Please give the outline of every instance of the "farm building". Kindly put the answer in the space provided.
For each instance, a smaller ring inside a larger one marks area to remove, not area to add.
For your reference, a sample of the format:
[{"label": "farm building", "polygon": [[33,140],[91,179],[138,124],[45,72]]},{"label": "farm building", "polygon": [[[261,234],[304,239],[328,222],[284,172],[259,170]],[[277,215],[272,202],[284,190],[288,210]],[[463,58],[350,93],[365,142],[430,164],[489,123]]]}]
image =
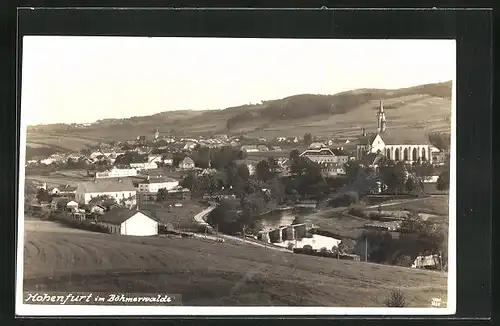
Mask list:
[{"label": "farm building", "polygon": [[114,198],[117,203],[125,199],[132,198],[135,202],[136,190],[131,180],[129,179],[117,179],[111,178],[109,179],[96,179],[92,181],[80,183],[76,191],[75,197],[77,202],[85,204],[89,203],[91,199],[100,196],[108,196]]},{"label": "farm building", "polygon": [[108,171],[102,172],[98,172],[95,174],[96,178],[110,178],[129,177],[135,176],[138,174],[136,169],[134,168],[124,168],[126,169],[118,168],[114,167],[114,168]]},{"label": "farm building", "polygon": [[54,211],[74,211],[78,210],[78,203],[68,198],[64,197],[57,197],[52,200],[51,205],[51,210]]},{"label": "farm building", "polygon": [[420,256],[416,257],[411,267],[414,268],[432,269],[436,269],[439,267],[440,263],[440,259],[439,255],[429,255],[427,256]]},{"label": "farm building", "polygon": [[158,167],[157,163],[153,162],[145,162],[143,163],[130,163],[130,167],[139,170],[146,170],[157,169]]},{"label": "farm building", "polygon": [[179,164],[179,168],[183,170],[189,170],[194,169],[195,165],[193,160],[189,157],[185,157]]},{"label": "farm building", "polygon": [[143,193],[157,193],[159,189],[164,188],[168,190],[172,190],[179,185],[179,181],[174,179],[165,177],[159,178],[150,178],[148,175],[147,180],[138,182],[138,192]]},{"label": "farm building", "polygon": [[124,208],[116,208],[107,212],[98,219],[98,224],[108,229],[110,233],[131,236],[151,236],[158,235],[158,221],[140,210],[132,210]]}]

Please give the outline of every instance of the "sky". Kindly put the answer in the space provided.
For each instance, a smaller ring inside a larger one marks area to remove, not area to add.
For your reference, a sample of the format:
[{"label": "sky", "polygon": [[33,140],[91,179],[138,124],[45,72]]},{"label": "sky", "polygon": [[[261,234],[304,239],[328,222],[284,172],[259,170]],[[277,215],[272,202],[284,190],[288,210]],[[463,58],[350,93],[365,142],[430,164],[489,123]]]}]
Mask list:
[{"label": "sky", "polygon": [[348,40],[188,38],[25,36],[23,40],[21,102],[22,122],[29,125],[56,123],[85,123],[107,118],[122,118],[147,115],[173,110],[195,110],[220,109],[300,94],[331,94],[359,88],[375,88],[394,89],[455,79],[455,40]]}]

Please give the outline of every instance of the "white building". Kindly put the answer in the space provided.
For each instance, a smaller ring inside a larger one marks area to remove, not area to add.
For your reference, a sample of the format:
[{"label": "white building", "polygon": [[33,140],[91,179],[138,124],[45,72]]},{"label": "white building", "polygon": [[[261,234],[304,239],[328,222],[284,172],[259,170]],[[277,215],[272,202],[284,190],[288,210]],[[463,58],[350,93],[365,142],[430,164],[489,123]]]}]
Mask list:
[{"label": "white building", "polygon": [[158,167],[158,165],[156,163],[152,162],[146,162],[142,163],[130,163],[130,167],[139,170],[144,170],[157,169]]},{"label": "white building", "polygon": [[153,236],[158,235],[158,221],[141,211],[122,208],[116,208],[107,212],[98,218],[98,224],[108,229],[110,233],[122,235],[135,236]]},{"label": "white building", "polygon": [[102,172],[97,172],[96,174],[96,178],[100,179],[105,178],[121,178],[126,177],[137,176],[137,171],[135,168],[125,169],[121,169],[114,167],[114,168],[108,171]]},{"label": "white building", "polygon": [[123,200],[131,199],[132,202],[135,202],[136,194],[136,190],[131,180],[130,179],[111,178],[107,179],[96,179],[92,181],[80,183],[77,188],[75,196],[75,200],[80,203],[87,204],[92,199],[99,196],[108,196],[114,198],[118,204]]},{"label": "white building", "polygon": [[179,181],[171,178],[149,178],[148,176],[148,179],[140,182],[138,184],[138,192],[141,193],[157,193],[159,189],[165,188],[168,191],[173,189],[179,186]]},{"label": "white building", "polygon": [[183,170],[189,170],[194,169],[195,165],[194,161],[189,157],[185,157],[179,164],[179,168]]},{"label": "white building", "polygon": [[433,147],[423,133],[420,135],[415,135],[415,133],[408,133],[395,136],[386,131],[386,120],[382,100],[377,115],[377,124],[378,122],[377,134],[369,136],[363,135],[360,140],[360,143],[357,147],[357,159],[360,160],[365,156],[372,153],[375,154],[379,153],[394,161],[402,161],[412,163],[419,160],[433,162],[432,147]]},{"label": "white building", "polygon": [[163,162],[162,157],[162,155],[148,155],[148,162],[151,163],[161,163]]},{"label": "white building", "polygon": [[306,157],[312,161],[319,164],[343,164],[347,163],[349,159],[347,155],[335,155],[331,149],[327,148],[322,148],[318,149],[309,149],[300,154],[301,157]]},{"label": "white building", "polygon": [[292,244],[294,248],[302,248],[307,245],[311,246],[313,250],[319,251],[323,248],[326,248],[331,251],[333,247],[338,247],[341,240],[330,237],[323,236],[321,235],[313,234],[311,238],[304,237],[296,240],[285,240],[281,242],[274,243],[274,245],[289,248],[290,244]]}]

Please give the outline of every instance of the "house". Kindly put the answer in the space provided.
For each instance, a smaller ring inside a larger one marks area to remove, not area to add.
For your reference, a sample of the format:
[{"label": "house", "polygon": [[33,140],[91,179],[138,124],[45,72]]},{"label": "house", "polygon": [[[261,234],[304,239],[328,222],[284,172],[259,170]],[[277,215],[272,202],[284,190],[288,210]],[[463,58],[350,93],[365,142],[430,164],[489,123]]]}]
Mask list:
[{"label": "house", "polygon": [[240,147],[241,151],[246,152],[259,152],[259,150],[257,146],[258,145],[244,145]]},{"label": "house", "polygon": [[272,150],[275,151],[282,151],[282,148],[279,146],[272,146]]},{"label": "house", "polygon": [[130,167],[134,169],[141,170],[146,170],[157,169],[158,167],[158,166],[155,162],[151,162],[149,163],[146,162],[142,163],[130,163]]},{"label": "house", "polygon": [[63,197],[57,197],[52,200],[51,205],[51,210],[54,211],[68,211],[73,212],[78,211],[78,203],[74,201],[69,198]]},{"label": "house", "polygon": [[68,197],[74,198],[76,191],[77,187],[76,186],[66,185],[61,185],[58,187],[56,187],[52,189],[53,195],[63,196]]},{"label": "house", "polygon": [[179,181],[174,179],[165,177],[151,178],[148,176],[146,180],[138,182],[138,192],[143,193],[157,193],[159,189],[165,188],[167,191],[175,188],[179,185]]},{"label": "house", "polygon": [[269,148],[265,145],[259,145],[258,144],[257,149],[260,152],[264,152],[269,151]]},{"label": "house", "polygon": [[414,261],[411,267],[413,268],[430,269],[438,269],[440,265],[440,259],[439,255],[429,255],[425,256],[418,256]]},{"label": "house", "polygon": [[151,163],[161,163],[163,162],[162,155],[148,155],[148,162]]},{"label": "house", "polygon": [[137,169],[133,168],[121,168],[113,167],[111,170],[103,172],[96,172],[95,177],[99,179],[108,178],[119,178],[136,176],[138,174]]},{"label": "house", "polygon": [[122,235],[135,236],[153,236],[158,235],[158,221],[145,213],[145,212],[123,208],[117,208],[107,212],[98,218],[98,224],[108,229],[110,233]]},{"label": "house", "polygon": [[59,188],[55,187],[53,188],[48,192],[52,195],[56,195],[59,194],[60,191]]},{"label": "house", "polygon": [[91,199],[100,196],[108,196],[114,198],[118,203],[123,200],[128,199],[135,201],[136,191],[132,182],[130,179],[112,178],[106,178],[104,179],[94,179],[94,181],[83,182],[78,185],[75,196],[77,202],[85,204],[89,203]]},{"label": "house", "polygon": [[97,205],[93,205],[90,209],[90,213],[95,213],[100,215],[104,214],[107,210],[107,209],[104,205],[100,204],[95,204]]},{"label": "house", "polygon": [[194,169],[195,165],[193,160],[189,157],[185,157],[179,164],[179,168],[183,170],[190,170]]},{"label": "house", "polygon": [[323,143],[319,142],[314,142],[309,145],[309,149],[320,149],[325,147],[327,146]]}]

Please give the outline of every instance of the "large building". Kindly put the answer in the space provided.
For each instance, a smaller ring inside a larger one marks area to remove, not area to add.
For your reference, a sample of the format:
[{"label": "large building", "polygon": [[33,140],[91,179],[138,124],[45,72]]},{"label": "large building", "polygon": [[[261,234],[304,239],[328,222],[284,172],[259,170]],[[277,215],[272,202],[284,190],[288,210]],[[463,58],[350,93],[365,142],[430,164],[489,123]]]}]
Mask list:
[{"label": "large building", "polygon": [[112,178],[108,179],[96,179],[93,181],[83,182],[78,185],[75,195],[75,200],[81,204],[87,204],[94,198],[100,196],[108,196],[114,198],[118,204],[119,203],[125,200],[129,200],[135,203],[136,194],[136,190],[131,180],[129,179]]},{"label": "large building", "polygon": [[157,178],[152,178],[148,177],[146,180],[138,182],[138,192],[143,193],[157,193],[159,189],[165,188],[167,191],[172,190],[179,185],[179,181],[174,179],[165,177]]},{"label": "large building", "polygon": [[132,168],[122,169],[114,167],[111,170],[103,172],[96,172],[95,177],[99,179],[108,178],[119,178],[137,176],[138,172],[135,168]]},{"label": "large building", "polygon": [[432,163],[433,159],[433,149],[436,149],[429,142],[424,133],[417,135],[413,133],[409,133],[400,135],[394,135],[387,131],[386,119],[382,101],[380,101],[380,106],[377,115],[377,133],[372,135],[367,136],[364,132],[357,147],[356,157],[359,161],[365,156],[369,154],[381,154],[394,161],[404,161],[410,163],[421,161],[427,161]]}]

